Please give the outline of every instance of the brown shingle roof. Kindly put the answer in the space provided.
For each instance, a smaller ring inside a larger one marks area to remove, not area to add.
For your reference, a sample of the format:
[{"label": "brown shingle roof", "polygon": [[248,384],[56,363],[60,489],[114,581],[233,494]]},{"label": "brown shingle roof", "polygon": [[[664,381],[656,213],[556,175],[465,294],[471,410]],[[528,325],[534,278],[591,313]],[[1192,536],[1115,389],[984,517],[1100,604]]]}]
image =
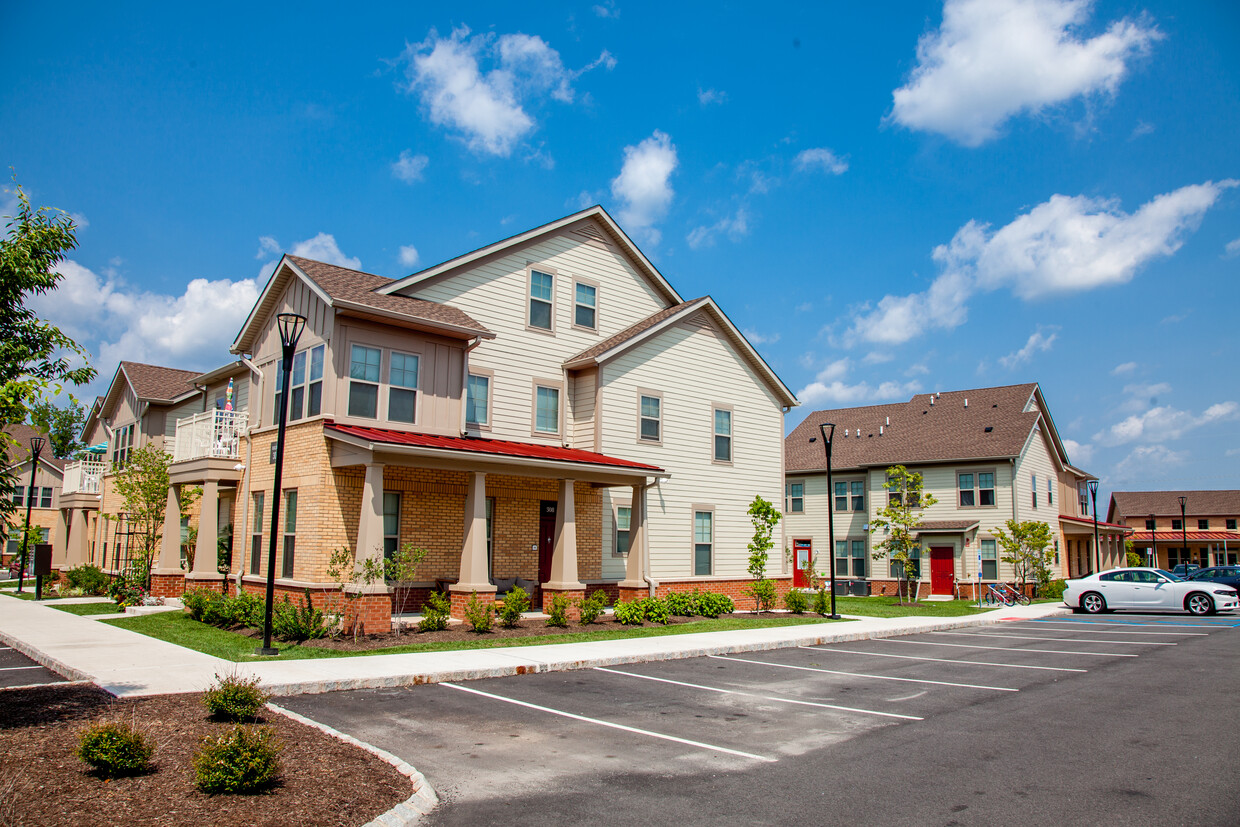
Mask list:
[{"label": "brown shingle roof", "polygon": [[138,398],[162,401],[170,401],[193,389],[192,380],[198,376],[198,372],[125,361],[120,364]]},{"label": "brown shingle roof", "polygon": [[1240,490],[1192,490],[1188,491],[1172,490],[1173,491],[1113,492],[1111,506],[1108,512],[1108,520],[1142,518],[1151,514],[1180,516],[1178,497],[1182,495],[1187,497],[1185,513],[1190,516],[1206,515],[1231,516],[1240,515]]},{"label": "brown shingle roof", "polygon": [[605,353],[635,337],[691,306],[705,301],[705,296],[674,305],[659,311],[612,336],[565,360],[569,364],[592,359]]},{"label": "brown shingle roof", "polygon": [[[16,465],[26,462],[31,454],[30,447],[30,439],[35,436],[43,436],[46,440],[47,434],[27,424],[23,423],[4,427],[4,431],[17,441],[17,446],[9,449],[9,464]],[[68,460],[55,458],[49,441],[44,447],[40,455],[40,459],[46,461],[62,471]],[[26,484],[24,480],[21,484]]]},{"label": "brown shingle roof", "polygon": [[1038,385],[1029,384],[945,392],[930,402],[934,394],[917,394],[909,402],[812,412],[785,440],[785,469],[791,473],[825,470],[825,453],[819,423],[835,422],[831,462],[834,469],[1019,456],[1039,415],[1023,410]]},{"label": "brown shingle roof", "polygon": [[421,319],[437,325],[449,325],[484,334],[491,333],[486,327],[459,309],[448,305],[396,294],[386,295],[375,291],[394,280],[382,276],[348,269],[310,259],[289,255],[289,259],[331,297],[332,301],[345,301],[371,308]]}]

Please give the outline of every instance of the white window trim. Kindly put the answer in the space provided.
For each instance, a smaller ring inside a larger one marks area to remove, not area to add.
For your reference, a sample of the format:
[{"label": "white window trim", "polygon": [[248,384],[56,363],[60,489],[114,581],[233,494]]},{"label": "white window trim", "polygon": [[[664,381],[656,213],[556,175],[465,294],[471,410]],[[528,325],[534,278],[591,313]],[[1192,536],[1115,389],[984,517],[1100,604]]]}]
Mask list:
[{"label": "white window trim", "polygon": [[[601,286],[597,281],[582,277],[573,277],[572,282],[572,291],[571,295],[572,311],[570,322],[573,329],[585,331],[596,334],[599,330],[599,311]],[[592,328],[578,324],[576,318],[576,311],[578,304],[576,297],[578,284],[586,285],[595,289],[595,302],[593,307],[595,324]]]},{"label": "white window trim", "polygon": [[[554,268],[531,264],[526,266],[526,281],[524,298],[525,306],[525,330],[545,335],[555,335],[557,326],[556,320],[557,314],[557,285],[560,273]],[[532,279],[535,271],[552,277],[550,320],[550,329],[535,326],[531,324],[530,303],[533,299],[532,294]]]},{"label": "white window trim", "polygon": [[[711,464],[723,466],[731,466],[735,465],[736,445],[736,419],[733,406],[712,402],[710,414],[710,454]],[[716,411],[725,411],[729,412],[729,460],[720,460],[716,458],[715,443],[715,437],[719,435],[715,430]]]},{"label": "white window trim", "polygon": [[[995,538],[991,537],[979,537],[977,541],[978,545],[979,567],[977,574],[981,582],[998,582],[1001,578],[1000,563],[1001,551]],[[994,543],[995,557],[993,558],[995,565],[995,578],[986,578],[982,576],[983,569],[985,564],[989,558],[982,557],[982,542]]]},{"label": "white window trim", "polygon": [[[994,467],[975,469],[957,469],[955,473],[954,486],[954,496],[956,508],[963,509],[991,509],[998,508],[998,474]],[[973,505],[960,505],[960,492],[965,489],[960,489],[960,475],[971,474],[973,478]],[[994,492],[994,503],[990,505],[980,505],[980,497],[982,490],[990,490]],[[980,474],[990,474],[994,483],[993,487],[989,489],[983,489],[980,485]]]},{"label": "white window trim", "polygon": [[[636,429],[635,440],[638,444],[659,446],[663,445],[664,427],[664,406],[663,393],[638,387],[636,394]],[[659,415],[657,419],[659,430],[659,440],[643,439],[641,425],[644,418],[642,412],[642,397],[648,397],[658,399],[659,403]]]},{"label": "white window trim", "polygon": [[846,486],[844,496],[846,500],[847,507],[843,509],[838,508],[837,497],[833,487],[830,493],[830,503],[835,513],[860,513],[865,512],[867,508],[853,509],[853,483],[862,483],[862,498],[868,504],[870,494],[863,478],[859,479],[833,479],[833,485],[837,486],[842,484]]},{"label": "white window trim", "polygon": [[[692,504],[690,508],[689,555],[689,571],[695,577],[702,577],[715,576],[717,556],[715,553],[717,532],[715,506],[708,504]],[[708,511],[711,515],[711,537],[710,541],[711,551],[711,571],[707,574],[698,574],[696,570],[696,514]]]},{"label": "white window trim", "polygon": [[[801,514],[805,513],[805,479],[791,479],[786,481],[785,504],[785,514]],[[792,510],[792,501],[794,498],[791,491],[791,485],[797,484],[802,486],[801,493],[802,507],[798,510]]]},{"label": "white window trim", "polygon": [[493,427],[494,413],[494,394],[495,376],[494,371],[488,369],[471,367],[467,372],[466,401],[468,397],[468,376],[474,376],[487,379],[487,420],[486,424],[469,422],[466,411],[466,428],[482,431],[491,431]]},{"label": "white window trim", "polygon": [[[379,345],[361,341],[350,341],[346,352],[344,408],[345,415],[349,418],[377,422],[385,419],[384,412],[385,400],[383,379],[385,363],[384,353],[385,349]],[[360,379],[355,379],[351,376],[353,356],[353,350],[356,346],[379,351],[380,355],[379,366],[379,378],[376,382]],[[375,386],[376,390],[375,416],[372,418],[351,413],[349,405],[351,386],[354,382],[361,384]],[[273,413],[273,423],[277,424],[278,411]]]},{"label": "white window trim", "polygon": [[[564,432],[565,400],[565,389],[562,381],[558,379],[540,379],[536,378],[532,380],[531,399],[531,415],[530,428],[531,436],[544,438],[553,437],[561,438]],[[557,428],[556,432],[542,431],[537,429],[538,412],[537,401],[539,387],[557,390],[558,394],[557,411]]]}]

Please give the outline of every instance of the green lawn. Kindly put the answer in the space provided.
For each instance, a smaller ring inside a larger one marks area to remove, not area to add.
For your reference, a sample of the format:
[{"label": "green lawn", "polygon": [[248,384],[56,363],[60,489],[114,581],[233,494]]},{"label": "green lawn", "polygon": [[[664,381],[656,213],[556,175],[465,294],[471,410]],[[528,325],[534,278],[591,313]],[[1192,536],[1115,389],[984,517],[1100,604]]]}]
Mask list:
[{"label": "green lawn", "polygon": [[950,617],[970,615],[979,613],[976,602],[963,600],[943,601],[923,601],[914,606],[897,606],[898,598],[893,596],[873,596],[869,597],[836,597],[837,612],[841,614],[875,617],[902,617],[917,616]]},{"label": "green lawn", "polygon": [[[16,589],[18,584],[17,579],[10,579],[12,580],[0,581],[0,590],[7,589]],[[29,577],[23,580],[23,584],[29,588],[33,588],[35,584],[35,578]]]},{"label": "green lawn", "polygon": [[[572,643],[758,628],[832,623],[816,615],[751,618],[700,619],[677,625],[639,627],[623,630],[582,631],[565,634],[502,639],[480,636],[476,641],[412,643],[368,652],[344,652],[276,643],[282,659],[307,659],[438,651]],[[139,617],[111,619],[100,621],[157,638],[227,660],[239,662],[267,659],[254,655],[254,650],[262,642],[192,620],[186,614],[169,612]],[[410,641],[416,641],[418,636],[411,634]]]},{"label": "green lawn", "polygon": [[121,611],[113,601],[98,603],[84,603],[62,604],[51,606],[54,608],[66,612],[81,616],[86,616],[108,614],[115,614]]},{"label": "green lawn", "polygon": [[[30,583],[22,593],[17,593],[12,590],[0,591],[0,594],[20,599],[31,600],[35,600],[35,586]],[[45,590],[43,594],[43,602],[61,599],[53,594],[50,590]]]}]

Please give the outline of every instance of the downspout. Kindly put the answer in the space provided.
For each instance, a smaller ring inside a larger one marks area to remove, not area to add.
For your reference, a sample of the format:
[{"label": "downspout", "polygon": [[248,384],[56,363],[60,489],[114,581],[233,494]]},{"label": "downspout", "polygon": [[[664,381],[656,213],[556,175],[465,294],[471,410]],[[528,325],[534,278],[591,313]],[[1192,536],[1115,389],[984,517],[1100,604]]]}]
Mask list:
[{"label": "downspout", "polygon": [[[478,346],[482,340],[481,336],[476,336],[464,350],[462,383],[462,396],[459,420],[459,431],[462,437],[467,435],[466,412],[468,392],[469,364],[469,353]],[[493,412],[488,409],[488,417],[493,416]]]},{"label": "downspout", "polygon": [[[650,486],[643,484],[641,491],[642,501],[642,512],[644,527],[642,534],[643,547],[643,578],[648,587],[648,595],[652,598],[656,597],[657,590],[659,583],[650,576],[650,570],[651,560],[649,551],[650,547],[649,539],[650,529],[650,524],[646,493]],[[659,478],[655,478],[654,486],[659,484]]]}]

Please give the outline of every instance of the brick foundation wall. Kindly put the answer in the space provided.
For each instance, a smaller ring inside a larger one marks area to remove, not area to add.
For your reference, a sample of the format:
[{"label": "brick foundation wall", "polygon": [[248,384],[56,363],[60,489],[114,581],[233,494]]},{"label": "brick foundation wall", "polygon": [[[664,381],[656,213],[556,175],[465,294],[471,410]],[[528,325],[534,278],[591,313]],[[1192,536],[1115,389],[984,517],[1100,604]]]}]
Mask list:
[{"label": "brick foundation wall", "polygon": [[570,622],[580,621],[580,607],[575,603],[585,598],[586,590],[577,589],[558,590],[543,588],[543,610],[545,614],[550,608],[552,599],[559,594],[569,599],[569,604],[567,610],[567,617]]},{"label": "brick foundation wall", "polygon": [[[660,581],[655,595],[662,599],[674,592],[690,592],[695,589],[725,594],[733,600],[739,610],[752,609],[754,599],[745,594],[745,590],[749,589],[754,582],[752,578],[745,579],[698,581]],[[777,605],[782,605],[782,598],[792,587],[791,576],[769,578],[775,583],[777,595]],[[649,590],[643,589],[640,596],[646,596]]]},{"label": "brick foundation wall", "polygon": [[150,592],[151,596],[162,598],[174,598],[179,597],[186,591],[185,582],[183,575],[164,575],[152,574],[150,578],[151,583]]},{"label": "brick foundation wall", "polygon": [[[465,609],[474,596],[474,592],[465,592],[449,591],[450,617],[463,620],[465,616]],[[477,600],[481,604],[495,606],[495,592],[476,593]]]}]

